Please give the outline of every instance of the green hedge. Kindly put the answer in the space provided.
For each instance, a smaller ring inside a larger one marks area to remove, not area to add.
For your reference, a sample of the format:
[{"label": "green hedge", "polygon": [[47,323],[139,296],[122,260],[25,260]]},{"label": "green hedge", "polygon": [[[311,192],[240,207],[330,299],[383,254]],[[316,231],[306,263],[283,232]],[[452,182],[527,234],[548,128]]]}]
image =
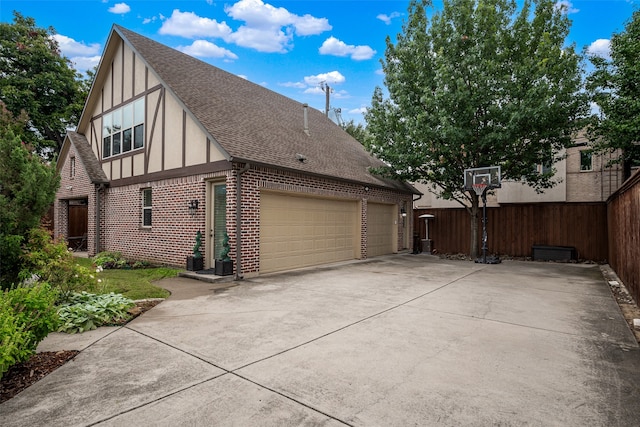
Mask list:
[{"label": "green hedge", "polygon": [[58,293],[46,283],[38,283],[32,286],[23,286],[0,293],[0,377],[14,364],[27,360],[34,353],[39,343],[51,332],[57,330],[59,319],[55,305]]}]

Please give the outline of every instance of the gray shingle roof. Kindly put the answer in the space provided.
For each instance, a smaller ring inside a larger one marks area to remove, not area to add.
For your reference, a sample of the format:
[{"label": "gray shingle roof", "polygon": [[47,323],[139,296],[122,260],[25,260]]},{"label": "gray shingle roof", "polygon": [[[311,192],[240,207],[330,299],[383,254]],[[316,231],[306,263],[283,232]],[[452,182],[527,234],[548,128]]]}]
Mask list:
[{"label": "gray shingle roof", "polygon": [[109,181],[85,136],[74,131],[67,131],[67,135],[70,141],[73,145],[92,183],[97,184],[102,184],[100,183],[108,184]]},{"label": "gray shingle roof", "polygon": [[[390,180],[375,176],[367,170],[371,167],[383,166],[382,162],[369,154],[360,143],[316,109],[308,108],[309,136],[304,131],[303,104],[168,47],[115,24],[113,29],[148,65],[203,126],[214,139],[229,155],[232,161],[247,162],[362,183],[396,189],[404,192],[419,193],[413,187],[404,182]],[[297,159],[298,153],[307,158],[304,163]]]},{"label": "gray shingle roof", "polygon": [[[308,108],[309,136],[304,131],[303,104],[239,77],[117,25],[113,28],[147,64],[180,100],[216,141],[229,155],[232,161],[254,163],[372,185],[376,185],[413,193],[419,193],[407,183],[380,178],[369,173],[369,167],[383,166],[382,162],[369,154],[362,145],[316,109]],[[298,153],[307,158],[304,163],[297,159]]]}]

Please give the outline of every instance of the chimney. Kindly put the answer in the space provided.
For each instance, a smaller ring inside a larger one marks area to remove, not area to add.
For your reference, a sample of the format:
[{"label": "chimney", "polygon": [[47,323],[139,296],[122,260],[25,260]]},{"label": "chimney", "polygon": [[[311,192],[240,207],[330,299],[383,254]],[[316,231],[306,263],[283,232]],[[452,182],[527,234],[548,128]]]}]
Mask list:
[{"label": "chimney", "polygon": [[306,103],[304,104],[303,105],[303,119],[304,129],[304,133],[310,136],[308,121],[308,104]]}]

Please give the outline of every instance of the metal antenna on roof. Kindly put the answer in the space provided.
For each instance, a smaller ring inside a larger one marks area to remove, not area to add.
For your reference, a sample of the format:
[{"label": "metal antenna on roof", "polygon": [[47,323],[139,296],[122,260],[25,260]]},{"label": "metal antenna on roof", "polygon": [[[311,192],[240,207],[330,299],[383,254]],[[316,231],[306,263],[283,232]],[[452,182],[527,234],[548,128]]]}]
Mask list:
[{"label": "metal antenna on roof", "polygon": [[320,86],[325,93],[326,97],[325,106],[325,116],[328,117],[330,108],[330,94],[333,90],[325,81],[321,81],[323,82],[320,82]]}]

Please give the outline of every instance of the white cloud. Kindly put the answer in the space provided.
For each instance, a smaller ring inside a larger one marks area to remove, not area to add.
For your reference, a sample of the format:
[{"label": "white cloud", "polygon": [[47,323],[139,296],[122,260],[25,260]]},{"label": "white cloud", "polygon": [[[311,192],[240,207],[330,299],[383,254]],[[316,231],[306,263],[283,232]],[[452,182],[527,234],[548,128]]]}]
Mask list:
[{"label": "white cloud", "polygon": [[355,60],[365,60],[370,59],[375,55],[376,51],[365,45],[357,46],[349,45],[332,36],[325,40],[321,47],[319,49],[319,53],[325,55],[330,55],[343,57],[348,56]]},{"label": "white cloud", "polygon": [[363,107],[365,106],[358,108],[349,110],[348,113],[351,114],[362,114],[366,113],[367,109],[367,107]]},{"label": "white cloud", "polygon": [[225,6],[225,12],[233,19],[246,22],[235,32],[226,39],[241,46],[251,48],[263,52],[285,52],[290,49],[294,34],[300,36],[317,35],[332,28],[326,18],[317,18],[308,14],[301,16],[290,13],[287,9],[280,7],[275,7],[260,0],[241,0],[230,6]]},{"label": "white cloud", "polygon": [[346,90],[341,90],[337,91],[333,91],[332,96],[335,99],[345,99],[350,98],[350,96]]},{"label": "white cloud", "polygon": [[265,4],[262,0],[241,0],[231,6],[226,6],[225,11],[228,15],[237,20],[245,21],[249,27],[258,28],[268,28],[290,26],[294,28],[297,35],[315,35],[333,29],[326,18],[316,18],[308,14],[301,16],[293,14],[284,8],[280,7],[277,8],[269,4]]},{"label": "white cloud", "polygon": [[158,18],[155,16],[150,17],[152,18],[144,18],[142,22],[143,24],[147,24],[155,22]]},{"label": "white cloud", "polygon": [[317,86],[313,86],[308,88],[302,93],[307,94],[325,94],[324,90],[321,87]]},{"label": "white cloud", "polygon": [[68,59],[73,63],[74,67],[77,71],[85,71],[90,70],[94,68],[99,64],[101,58],[100,54],[95,56],[84,56],[72,57]]},{"label": "white cloud", "polygon": [[313,76],[305,76],[304,81],[307,85],[312,86],[317,86],[323,82],[330,84],[339,84],[344,83],[346,79],[340,72],[336,71],[332,71],[328,73],[323,73]]},{"label": "white cloud", "polygon": [[101,57],[100,55],[101,47],[99,43],[86,44],[83,42],[79,42],[69,37],[60,34],[56,34],[51,37],[57,42],[63,56],[67,57],[72,62],[75,69],[79,71],[85,71],[94,68],[99,62]]},{"label": "white cloud", "polygon": [[598,39],[590,44],[586,51],[590,55],[601,57],[606,59],[610,58],[610,39]]},{"label": "white cloud", "polygon": [[108,9],[108,12],[115,14],[124,14],[129,13],[131,9],[130,6],[125,3],[118,3]]},{"label": "white cloud", "polygon": [[308,86],[301,82],[285,82],[283,83],[278,83],[279,86],[287,87],[291,87],[300,89],[305,88]]},{"label": "white cloud", "polygon": [[382,21],[387,25],[390,25],[392,20],[393,19],[401,16],[401,13],[397,12],[393,12],[389,15],[383,14],[379,14],[376,18]]},{"label": "white cloud", "polygon": [[176,49],[194,57],[217,58],[239,59],[237,55],[227,49],[218,46],[206,40],[196,40],[189,46],[181,46]]},{"label": "white cloud", "polygon": [[290,49],[290,45],[292,38],[291,34],[286,34],[279,28],[274,28],[264,29],[242,26],[235,32],[224,39],[240,46],[254,49],[261,52],[274,53],[282,53],[286,52]]},{"label": "white cloud", "polygon": [[77,41],[72,38],[60,34],[56,34],[52,36],[58,44],[59,47],[64,56],[70,57],[76,55],[74,56],[79,56],[94,55],[100,52],[100,43],[93,43],[88,45]]},{"label": "white cloud", "polygon": [[316,18],[308,14],[303,15],[305,16],[295,16],[293,21],[293,25],[295,28],[296,35],[302,36],[313,35],[317,35],[332,29],[332,27],[326,18]]},{"label": "white cloud", "polygon": [[554,4],[554,8],[561,11],[561,13],[566,14],[571,14],[578,13],[579,9],[575,8],[571,2],[567,0],[559,0]]},{"label": "white cloud", "polygon": [[232,31],[230,27],[224,22],[219,23],[214,19],[199,16],[192,12],[185,12],[175,9],[172,13],[171,17],[165,19],[159,31],[160,34],[181,36],[186,38],[207,37],[215,37],[224,38],[230,35]]}]

